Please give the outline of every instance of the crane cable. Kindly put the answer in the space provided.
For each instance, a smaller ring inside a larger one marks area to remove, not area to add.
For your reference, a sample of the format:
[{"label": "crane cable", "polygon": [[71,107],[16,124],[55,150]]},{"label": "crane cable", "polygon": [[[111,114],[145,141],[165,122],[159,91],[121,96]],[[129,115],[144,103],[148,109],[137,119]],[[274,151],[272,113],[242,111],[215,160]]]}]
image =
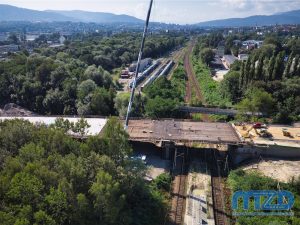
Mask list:
[{"label": "crane cable", "polygon": [[145,26],[142,39],[141,45],[138,57],[138,59],[136,67],[136,71],[134,77],[131,94],[128,106],[127,113],[125,121],[124,129],[127,130],[129,122],[130,112],[131,114],[132,105],[134,97],[134,94],[136,86],[136,82],[138,77],[138,73],[140,68],[140,65],[142,57],[147,32],[150,18],[153,2],[153,0],[150,0],[150,3],[147,15]]}]

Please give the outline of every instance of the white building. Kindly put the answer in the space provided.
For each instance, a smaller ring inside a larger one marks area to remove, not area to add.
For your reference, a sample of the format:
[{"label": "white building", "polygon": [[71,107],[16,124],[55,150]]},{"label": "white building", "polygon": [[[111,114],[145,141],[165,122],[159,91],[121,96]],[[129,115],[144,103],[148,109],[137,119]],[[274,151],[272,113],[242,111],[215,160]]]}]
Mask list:
[{"label": "white building", "polygon": [[239,54],[238,56],[238,60],[242,61],[246,61],[249,57],[249,55],[247,54]]},{"label": "white building", "polygon": [[[144,71],[150,64],[151,66],[152,60],[151,58],[147,58],[142,60],[141,59],[139,70],[138,72],[140,73]],[[137,62],[134,62],[130,65],[129,70],[131,72],[135,72],[137,64]]]},{"label": "white building", "polygon": [[60,36],[59,40],[60,44],[64,44],[64,43],[66,39],[64,36]]}]

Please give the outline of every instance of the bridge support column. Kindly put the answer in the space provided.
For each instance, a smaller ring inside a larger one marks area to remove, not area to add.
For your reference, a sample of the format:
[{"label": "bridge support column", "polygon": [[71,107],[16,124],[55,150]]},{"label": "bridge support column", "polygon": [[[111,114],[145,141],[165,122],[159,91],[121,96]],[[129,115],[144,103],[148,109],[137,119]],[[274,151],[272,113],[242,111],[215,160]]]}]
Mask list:
[{"label": "bridge support column", "polygon": [[169,141],[164,141],[162,145],[163,149],[163,151],[162,158],[166,160],[170,160],[171,159],[172,151],[174,148],[174,143]]}]

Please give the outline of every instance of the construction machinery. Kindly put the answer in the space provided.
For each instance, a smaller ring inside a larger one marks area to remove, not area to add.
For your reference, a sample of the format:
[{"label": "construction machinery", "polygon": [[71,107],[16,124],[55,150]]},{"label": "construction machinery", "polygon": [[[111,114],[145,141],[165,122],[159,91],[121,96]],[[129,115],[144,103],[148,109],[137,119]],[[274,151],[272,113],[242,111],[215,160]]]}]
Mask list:
[{"label": "construction machinery", "polygon": [[[257,136],[265,138],[269,138],[273,136],[272,135],[269,131],[268,133],[268,129],[266,125],[261,123],[254,123],[248,130],[246,125],[243,126],[243,130],[247,130],[246,131],[242,136],[245,138],[251,138]],[[255,131],[255,134],[251,134],[252,129],[253,130]]]},{"label": "construction machinery", "polygon": [[282,128],[283,136],[291,138],[293,138],[292,134],[289,132],[287,128]]}]

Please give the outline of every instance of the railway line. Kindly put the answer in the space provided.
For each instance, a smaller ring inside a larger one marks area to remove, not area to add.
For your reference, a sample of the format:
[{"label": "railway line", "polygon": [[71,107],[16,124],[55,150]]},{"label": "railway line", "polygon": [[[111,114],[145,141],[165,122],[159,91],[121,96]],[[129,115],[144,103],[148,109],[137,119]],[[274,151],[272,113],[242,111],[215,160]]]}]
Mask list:
[{"label": "railway line", "polygon": [[175,177],[173,183],[172,199],[172,203],[170,215],[170,220],[169,225],[180,225],[183,223],[184,219],[185,204],[186,198],[186,192],[185,188],[187,177],[187,165],[185,161],[185,153],[183,153],[177,154],[177,151],[175,151],[174,166],[174,175]]},{"label": "railway line", "polygon": [[196,97],[203,103],[204,103],[204,98],[201,91],[198,80],[197,79],[194,73],[192,63],[190,59],[195,43],[195,41],[192,41],[187,52],[186,52],[184,60],[184,64],[188,79],[190,84],[188,88],[190,89],[190,92],[194,86],[194,88],[196,93]]},{"label": "railway line", "polygon": [[[193,40],[190,45],[184,57],[184,65],[187,77],[186,88],[186,90],[185,103],[190,104],[192,100],[193,96],[193,90],[195,91],[196,97],[201,103],[205,105],[205,100],[201,91],[199,83],[194,72],[193,67],[191,60],[191,56],[195,45],[195,40]],[[210,119],[208,115],[206,114],[202,114],[202,117],[201,117],[204,122],[210,122]]]},{"label": "railway line", "polygon": [[217,152],[213,151],[212,152],[212,161],[211,166],[212,164],[211,173],[212,173],[211,180],[212,191],[213,201],[214,216],[215,220],[215,225],[229,225],[227,215],[226,216],[225,198],[223,188],[224,187],[223,183],[224,181],[222,177],[223,173],[219,164],[218,158],[215,153]]}]

